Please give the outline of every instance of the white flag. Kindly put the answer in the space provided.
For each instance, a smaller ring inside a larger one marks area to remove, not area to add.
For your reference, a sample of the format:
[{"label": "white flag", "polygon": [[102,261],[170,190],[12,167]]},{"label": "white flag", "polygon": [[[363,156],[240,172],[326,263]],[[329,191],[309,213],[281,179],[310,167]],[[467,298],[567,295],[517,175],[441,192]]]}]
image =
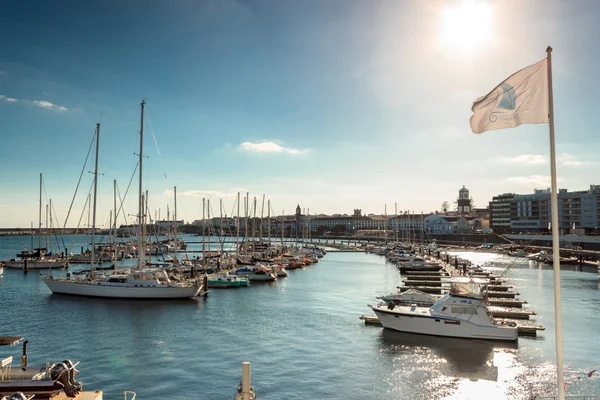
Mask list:
[{"label": "white flag", "polygon": [[490,93],[474,102],[472,107],[473,115],[470,120],[472,132],[480,134],[486,131],[516,127],[522,124],[549,123],[548,97],[547,58],[535,63],[513,74],[493,89]]}]

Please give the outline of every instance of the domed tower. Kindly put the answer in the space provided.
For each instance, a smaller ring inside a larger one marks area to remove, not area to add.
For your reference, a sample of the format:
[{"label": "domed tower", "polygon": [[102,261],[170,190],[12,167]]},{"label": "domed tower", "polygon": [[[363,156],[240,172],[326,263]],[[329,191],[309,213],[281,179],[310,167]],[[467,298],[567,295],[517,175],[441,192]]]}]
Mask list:
[{"label": "domed tower", "polygon": [[464,187],[466,186],[463,186],[459,191],[459,195],[457,203],[458,207],[458,214],[461,215],[466,215],[470,213],[471,211],[471,202],[469,194],[469,190]]}]

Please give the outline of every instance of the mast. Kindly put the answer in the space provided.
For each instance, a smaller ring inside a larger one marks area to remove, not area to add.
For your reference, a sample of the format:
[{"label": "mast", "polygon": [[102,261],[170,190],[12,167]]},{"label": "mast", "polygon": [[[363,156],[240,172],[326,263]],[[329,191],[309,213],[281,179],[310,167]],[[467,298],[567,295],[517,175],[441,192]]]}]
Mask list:
[{"label": "mast", "polygon": [[210,215],[210,199],[207,199],[207,217],[209,222],[208,239],[208,251],[210,255],[211,249],[211,229],[212,225]]},{"label": "mast", "polygon": [[45,224],[45,245],[47,253],[49,251],[48,240],[48,231],[49,223],[48,225],[49,211],[48,204],[46,204]]},{"label": "mast", "polygon": [[95,249],[95,238],[96,218],[97,196],[97,188],[98,166],[99,143],[100,127],[100,123],[97,123],[96,130],[96,152],[95,159],[94,182],[94,188],[92,222],[92,244],[91,261],[90,274],[93,279],[94,273]]},{"label": "mast", "polygon": [[261,207],[261,212],[259,230],[259,241],[262,241],[263,225],[263,221],[262,221],[264,214],[264,208],[265,194],[263,194],[262,202]]},{"label": "mast", "polygon": [[117,251],[117,213],[118,215],[117,206],[117,200],[116,202],[117,194],[117,187],[116,180],[113,181],[114,193],[114,227],[113,236],[114,258],[114,268],[112,269],[116,269],[116,265],[118,256]]},{"label": "mast", "polygon": [[205,253],[205,245],[206,227],[205,208],[206,204],[206,200],[207,199],[203,198],[202,207],[202,264],[205,265],[206,254]]},{"label": "mast", "polygon": [[145,265],[145,253],[142,235],[143,235],[143,220],[144,204],[142,188],[142,179],[143,175],[142,171],[143,161],[143,130],[144,108],[145,102],[146,101],[142,100],[141,105],[140,128],[140,140],[139,163],[139,174],[138,203],[138,269]]},{"label": "mast", "polygon": [[49,239],[50,237],[49,244],[49,249],[51,253],[52,251],[52,227],[53,223],[52,218],[52,201],[53,200],[49,199],[49,218],[50,223],[48,227],[49,229]]},{"label": "mast", "polygon": [[237,195],[237,235],[237,241],[239,241],[240,233],[240,192],[238,192]]},{"label": "mast", "polygon": [[284,214],[284,210],[282,210],[281,225],[282,226],[281,237],[282,252],[283,254],[284,240],[284,229],[285,225]]},{"label": "mast", "polygon": [[173,234],[175,245],[175,255],[177,255],[178,244],[177,233],[176,225],[177,221],[177,201],[176,197],[177,193],[176,186],[174,186],[174,203],[173,224]]},{"label": "mast", "polygon": [[247,192],[245,202],[245,228],[244,235],[246,240],[248,237],[248,230],[249,226],[248,222],[249,214],[249,192]]},{"label": "mast", "polygon": [[39,199],[39,222],[38,229],[39,227],[38,242],[38,249],[40,252],[40,256],[41,254],[41,243],[42,225],[42,221],[41,217],[42,213],[42,173],[40,173],[40,178]]},{"label": "mast", "polygon": [[268,211],[267,215],[268,213],[267,219],[268,217],[267,237],[269,238],[269,242],[270,244],[271,228],[270,210],[271,205],[270,204],[270,198],[268,201]]}]

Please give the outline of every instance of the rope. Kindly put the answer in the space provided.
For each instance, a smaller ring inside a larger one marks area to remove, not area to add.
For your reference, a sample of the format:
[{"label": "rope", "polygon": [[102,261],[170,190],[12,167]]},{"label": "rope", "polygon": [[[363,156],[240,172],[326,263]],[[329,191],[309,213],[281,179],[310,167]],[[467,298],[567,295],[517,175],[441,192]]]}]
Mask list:
[{"label": "rope", "polygon": [[161,166],[161,169],[163,169],[163,174],[165,178],[166,179],[167,179],[167,175],[164,171],[164,169],[162,159],[158,145],[152,125],[149,113],[147,109],[146,110],[145,115],[146,115],[150,129],[153,139],[159,158],[159,162]]},{"label": "rope", "polygon": [[94,129],[94,132],[86,158],[80,174],[79,178],[69,209],[63,226],[63,230],[65,229],[76,197],[82,177],[90,155],[92,147],[95,142],[96,134],[96,129]]}]

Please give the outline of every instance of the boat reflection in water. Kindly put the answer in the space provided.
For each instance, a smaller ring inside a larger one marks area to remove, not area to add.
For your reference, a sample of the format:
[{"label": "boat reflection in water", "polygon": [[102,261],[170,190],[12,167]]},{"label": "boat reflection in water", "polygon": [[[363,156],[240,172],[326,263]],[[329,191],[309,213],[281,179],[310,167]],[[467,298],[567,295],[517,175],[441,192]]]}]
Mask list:
[{"label": "boat reflection in water", "polygon": [[[507,399],[503,380],[507,377],[502,372],[512,364],[518,352],[517,342],[494,342],[483,340],[440,337],[400,332],[382,328],[380,336],[381,353],[386,355],[393,375],[387,380],[392,388],[402,382],[410,382],[414,387],[401,389],[401,396],[408,395],[407,390],[424,394],[424,398],[451,398],[459,392],[462,399],[480,398],[483,390],[486,394],[486,399]],[[502,378],[499,382],[499,370]],[[473,398],[468,394],[472,392]]]}]

